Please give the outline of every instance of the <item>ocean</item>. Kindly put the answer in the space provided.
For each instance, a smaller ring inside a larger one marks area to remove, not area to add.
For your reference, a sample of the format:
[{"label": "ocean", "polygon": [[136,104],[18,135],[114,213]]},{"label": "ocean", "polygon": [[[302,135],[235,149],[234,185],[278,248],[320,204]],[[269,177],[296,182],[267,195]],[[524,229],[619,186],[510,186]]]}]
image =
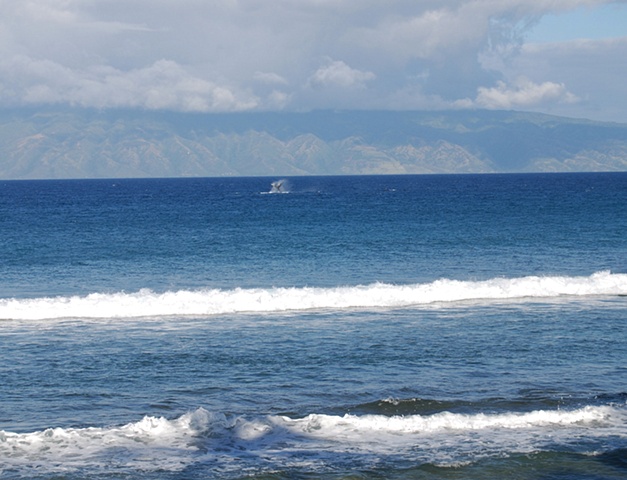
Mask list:
[{"label": "ocean", "polygon": [[627,173],[461,175],[0,181],[0,479],[525,479],[627,479]]}]

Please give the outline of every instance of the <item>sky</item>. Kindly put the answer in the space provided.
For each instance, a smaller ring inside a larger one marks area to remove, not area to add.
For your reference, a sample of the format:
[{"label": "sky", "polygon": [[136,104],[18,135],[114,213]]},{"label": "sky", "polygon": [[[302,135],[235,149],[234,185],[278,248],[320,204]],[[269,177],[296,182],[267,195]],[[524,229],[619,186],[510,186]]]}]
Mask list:
[{"label": "sky", "polygon": [[498,109],[528,111],[605,121],[627,122],[627,1],[591,0],[0,0],[0,108],[55,105],[99,108],[131,108],[191,112],[270,111],[306,111],[318,109],[436,110],[445,109]]}]

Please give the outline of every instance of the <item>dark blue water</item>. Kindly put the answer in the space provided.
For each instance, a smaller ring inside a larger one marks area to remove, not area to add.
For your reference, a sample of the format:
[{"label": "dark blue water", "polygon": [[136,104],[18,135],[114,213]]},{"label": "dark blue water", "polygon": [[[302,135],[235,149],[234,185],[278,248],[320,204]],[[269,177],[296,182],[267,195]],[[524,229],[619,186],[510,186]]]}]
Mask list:
[{"label": "dark blue water", "polygon": [[270,178],[0,182],[0,478],[522,478],[627,478],[627,173],[595,174],[343,177],[290,178],[284,193],[270,193]]}]

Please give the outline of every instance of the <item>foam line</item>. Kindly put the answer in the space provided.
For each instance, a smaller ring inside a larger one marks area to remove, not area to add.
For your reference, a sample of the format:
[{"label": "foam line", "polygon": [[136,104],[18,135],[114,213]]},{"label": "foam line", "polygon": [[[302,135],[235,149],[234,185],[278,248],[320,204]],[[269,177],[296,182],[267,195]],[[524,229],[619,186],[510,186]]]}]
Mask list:
[{"label": "foam line", "polygon": [[538,410],[525,413],[520,412],[460,414],[445,412],[429,415],[390,416],[378,415],[335,415],[312,414],[296,419],[283,416],[265,416],[249,419],[210,412],[201,408],[171,420],[160,417],[147,416],[137,422],[115,427],[55,428],[29,433],[0,432],[0,472],[3,465],[56,465],[60,462],[67,466],[98,465],[113,461],[123,465],[151,469],[178,469],[191,461],[200,448],[209,455],[223,454],[229,444],[238,456],[242,449],[276,451],[282,448],[315,448],[337,450],[356,448],[377,451],[400,447],[412,447],[418,442],[424,450],[441,449],[443,441],[449,442],[448,448],[461,451],[468,446],[469,440],[520,448],[519,441],[528,441],[531,451],[547,439],[568,439],[581,434],[622,437],[626,436],[625,409],[617,406],[586,406],[575,410]]},{"label": "foam line", "polygon": [[378,283],[367,285],[326,288],[303,287],[299,288],[210,289],[169,291],[160,293],[145,289],[130,293],[95,293],[84,296],[68,296],[21,299],[16,298],[0,299],[0,319],[113,318],[149,317],[158,316],[189,315],[199,316],[230,313],[295,311],[318,309],[338,309],[398,308],[419,305],[465,301],[517,300],[525,298],[552,298],[562,296],[627,295],[627,274],[615,274],[605,271],[588,276],[531,276],[516,278],[495,278],[483,281],[465,281],[442,279],[429,283],[402,285]]},{"label": "foam line", "polygon": [[561,427],[607,421],[612,417],[613,407],[588,407],[570,411],[549,411],[541,410],[523,413],[483,414],[459,414],[443,412],[427,416],[418,415],[402,416],[393,416],[371,415],[359,416],[347,414],[343,417],[313,414],[302,419],[294,420],[283,417],[282,421],[292,430],[315,435],[332,435],[336,432],[359,432],[360,436],[375,432],[391,434],[426,434],[446,432],[464,432],[485,430],[506,429],[512,430],[542,427]]}]

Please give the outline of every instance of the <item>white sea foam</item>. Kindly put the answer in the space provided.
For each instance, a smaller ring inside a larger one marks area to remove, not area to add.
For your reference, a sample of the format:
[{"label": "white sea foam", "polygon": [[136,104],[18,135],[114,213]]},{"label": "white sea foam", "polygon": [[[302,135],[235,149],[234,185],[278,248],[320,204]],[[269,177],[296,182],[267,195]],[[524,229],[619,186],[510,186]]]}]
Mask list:
[{"label": "white sea foam", "polygon": [[531,276],[516,278],[498,278],[482,281],[463,281],[444,279],[422,284],[398,285],[378,283],[368,285],[327,288],[274,288],[181,290],[159,293],[146,289],[130,293],[95,293],[84,296],[50,297],[30,299],[0,299],[0,319],[108,318],[120,318],[183,315],[209,315],[229,313],[294,311],[316,309],[340,309],[395,308],[444,302],[505,300],[531,298],[552,298],[562,296],[627,295],[627,274],[615,274],[606,271],[587,276],[576,277],[566,276]]},{"label": "white sea foam", "polygon": [[429,461],[446,463],[450,460],[487,454],[533,451],[550,442],[566,443],[573,438],[627,438],[627,428],[624,407],[610,406],[588,406],[575,410],[532,411],[527,413],[475,414],[457,414],[446,412],[423,416],[344,415],[340,416],[313,414],[297,419],[281,416],[270,416],[253,419],[211,413],[201,408],[172,420],[155,417],[146,417],[140,421],[119,427],[99,428],[55,428],[32,433],[15,433],[0,431],[0,474],[3,469],[24,467],[50,470],[88,468],[92,471],[105,467],[128,468],[147,470],[180,470],[194,461],[224,459],[230,456],[240,458],[246,452],[261,454],[268,458],[306,450],[319,453],[361,452],[367,454],[408,454],[414,458],[418,455]]},{"label": "white sea foam", "polygon": [[5,465],[37,467],[63,466],[63,468],[80,467],[88,465],[95,467],[111,464],[119,464],[129,467],[147,469],[179,469],[184,463],[184,459],[196,449],[190,443],[196,435],[203,433],[209,424],[219,425],[225,420],[223,416],[210,414],[202,408],[174,420],[147,416],[138,422],[118,427],[102,428],[51,428],[38,432],[22,434],[0,431],[0,459],[4,459]]},{"label": "white sea foam", "polygon": [[437,433],[465,433],[472,431],[507,429],[523,429],[543,427],[558,427],[587,424],[591,422],[609,422],[614,411],[612,407],[593,407],[589,406],[574,411],[546,411],[542,410],[525,413],[482,414],[459,414],[443,412],[427,416],[417,415],[391,417],[378,415],[357,416],[348,414],[342,417],[314,414],[302,419],[295,420],[283,417],[282,420],[289,429],[309,435],[320,436],[354,437],[353,441],[357,441],[368,433],[403,435],[427,435]]}]

